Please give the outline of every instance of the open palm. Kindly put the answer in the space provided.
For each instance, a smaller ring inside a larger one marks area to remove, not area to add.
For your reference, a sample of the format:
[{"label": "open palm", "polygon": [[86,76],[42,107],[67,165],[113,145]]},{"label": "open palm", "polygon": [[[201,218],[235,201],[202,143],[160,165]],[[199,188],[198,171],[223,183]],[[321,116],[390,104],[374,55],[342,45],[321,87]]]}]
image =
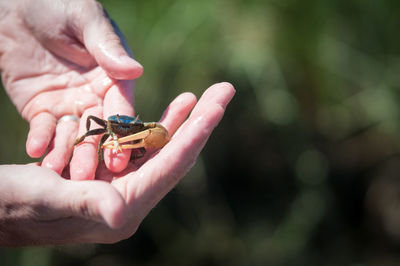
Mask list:
[{"label": "open palm", "polygon": [[23,4],[10,6],[6,16],[2,18],[0,25],[0,47],[2,80],[8,94],[22,116],[31,125],[26,145],[27,153],[32,157],[41,157],[50,146],[42,165],[60,173],[68,163],[73,149],[73,142],[79,131],[76,123],[57,123],[58,119],[65,115],[75,115],[79,117],[90,108],[100,107],[104,113],[116,113],[132,115],[134,111],[132,106],[133,88],[131,81],[120,81],[138,78],[142,73],[142,67],[127,54],[118,29],[114,26],[98,3],[91,0],[51,0],[38,0],[34,1],[19,1]]}]

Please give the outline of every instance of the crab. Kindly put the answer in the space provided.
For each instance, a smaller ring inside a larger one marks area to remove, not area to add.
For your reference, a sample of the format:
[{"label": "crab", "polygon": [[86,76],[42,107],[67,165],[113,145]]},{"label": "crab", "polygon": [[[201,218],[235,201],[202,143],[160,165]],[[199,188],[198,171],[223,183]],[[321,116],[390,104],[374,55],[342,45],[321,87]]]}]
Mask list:
[{"label": "crab", "polygon": [[[80,143],[88,136],[104,134],[101,139],[98,145],[98,159],[102,161],[102,149],[106,148],[113,149],[113,153],[120,152],[124,149],[138,149],[139,153],[135,154],[135,159],[144,156],[147,148],[162,148],[169,140],[169,135],[167,130],[160,123],[154,122],[142,122],[138,116],[134,117],[123,115],[117,115],[109,116],[108,120],[104,120],[92,115],[88,116],[86,123],[87,132],[76,140],[74,146]],[[103,128],[98,128],[89,131],[90,127],[91,121],[95,122]],[[111,136],[112,137],[111,141],[106,142],[107,138]]]}]

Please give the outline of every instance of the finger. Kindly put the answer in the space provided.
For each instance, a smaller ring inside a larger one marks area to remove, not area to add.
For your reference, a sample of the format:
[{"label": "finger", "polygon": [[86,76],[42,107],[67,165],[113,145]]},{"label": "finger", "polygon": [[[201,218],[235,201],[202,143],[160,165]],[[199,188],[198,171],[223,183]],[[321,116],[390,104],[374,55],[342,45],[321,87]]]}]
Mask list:
[{"label": "finger", "polygon": [[32,118],[30,122],[30,128],[27,139],[26,145],[26,149],[29,156],[36,158],[40,157],[44,154],[52,139],[56,125],[56,118],[48,112],[42,112]]},{"label": "finger", "polygon": [[228,83],[220,83],[212,86],[205,92],[192,112],[192,113],[181,129],[174,135],[169,143],[159,152],[157,156],[140,168],[138,175],[149,176],[145,179],[141,179],[140,185],[135,182],[131,182],[128,189],[130,197],[128,203],[133,204],[134,207],[145,206],[150,210],[166,193],[172,189],[175,185],[187,172],[193,165],[197,157],[211,133],[222,117],[227,105],[234,95],[235,91],[232,85]]},{"label": "finger", "polygon": [[[67,25],[67,21],[75,21],[75,19],[68,17],[67,14],[71,14],[73,15],[79,13],[79,8],[76,4],[74,11],[64,9],[64,8],[73,6],[73,0],[67,5],[54,1],[55,4],[49,4],[44,1],[36,1],[33,3],[26,3],[21,7],[22,17],[35,38],[40,41],[41,45],[48,49],[53,53],[72,62],[85,67],[93,66],[95,62],[94,58],[90,54],[80,40],[77,39],[74,35],[69,32],[72,27],[71,25]],[[32,16],[32,14],[46,14],[41,16]],[[80,9],[85,10],[82,4]]]},{"label": "finger", "polygon": [[121,32],[115,23],[110,20],[100,5],[96,5],[83,17],[82,17],[77,21],[78,27],[82,29],[83,41],[84,44],[100,66],[105,69],[110,76],[116,79],[126,80],[140,77],[143,72],[143,67],[128,54],[128,47]]},{"label": "finger", "polygon": [[[132,106],[133,95],[132,82],[130,81],[119,81],[107,91],[104,100],[104,117],[106,120],[109,116],[117,114],[132,116],[134,114],[134,110]],[[115,172],[119,172],[125,169],[130,159],[131,150],[124,150],[121,152],[113,153],[112,149],[105,149],[104,154],[104,161],[106,165],[109,170]]]},{"label": "finger", "polygon": [[218,83],[213,85],[204,92],[200,99],[199,103],[193,110],[190,116],[191,119],[196,119],[202,115],[202,113],[207,112],[209,104],[213,107],[225,109],[227,105],[231,100],[235,94],[235,90],[232,84],[227,82]]},{"label": "finger", "polygon": [[182,123],[184,122],[188,115],[195,105],[197,100],[194,94],[190,93],[183,93],[175,98],[166,109],[163,114],[159,122],[164,125],[167,129],[170,136],[172,136]]},{"label": "finger", "polygon": [[52,148],[43,160],[42,165],[44,167],[51,169],[57,173],[61,174],[63,170],[70,160],[73,149],[74,142],[77,135],[78,125],[77,121],[62,121],[57,124],[55,137],[53,140]]},{"label": "finger", "polygon": [[92,56],[84,46],[84,45],[77,40],[66,35],[56,36],[59,38],[54,38],[54,36],[40,35],[36,34],[40,37],[41,44],[58,56],[67,60],[80,66],[87,67],[91,67],[95,65],[95,60]]},{"label": "finger", "polygon": [[[186,92],[181,94],[172,101],[166,109],[163,114],[159,122],[167,129],[169,137],[173,136],[177,130],[185,120],[196,103],[196,97],[191,93]],[[139,167],[151,158],[160,150],[158,149],[151,149],[147,148],[144,156],[140,158],[135,159],[135,166]]]},{"label": "finger", "polygon": [[[95,174],[98,163],[98,144],[100,135],[95,136],[89,136],[84,139],[84,141],[74,147],[73,155],[70,164],[70,175],[72,180],[91,180],[95,178]],[[94,107],[86,110],[81,118],[78,132],[78,136],[82,136],[87,132],[86,127],[86,123],[88,115],[93,115],[102,118],[102,107]],[[91,129],[97,128],[94,124]]]}]

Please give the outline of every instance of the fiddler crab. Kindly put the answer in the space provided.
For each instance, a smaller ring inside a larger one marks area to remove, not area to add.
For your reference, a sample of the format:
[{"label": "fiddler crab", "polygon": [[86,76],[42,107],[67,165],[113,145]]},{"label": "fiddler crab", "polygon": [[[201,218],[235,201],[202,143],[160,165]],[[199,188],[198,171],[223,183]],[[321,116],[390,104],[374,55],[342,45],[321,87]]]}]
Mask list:
[{"label": "fiddler crab", "polygon": [[[102,160],[103,156],[102,153],[102,149],[113,149],[113,153],[120,152],[124,149],[136,149],[140,152],[133,157],[138,158],[144,156],[147,148],[162,148],[169,140],[169,135],[167,130],[160,123],[154,122],[142,122],[138,116],[134,117],[123,115],[117,115],[110,116],[107,121],[91,115],[87,117],[86,126],[87,132],[76,140],[74,146],[80,143],[88,136],[104,134],[101,139],[98,145],[98,159]],[[99,128],[90,130],[90,125],[92,120],[103,128]],[[112,140],[106,142],[107,138],[111,136]]]}]

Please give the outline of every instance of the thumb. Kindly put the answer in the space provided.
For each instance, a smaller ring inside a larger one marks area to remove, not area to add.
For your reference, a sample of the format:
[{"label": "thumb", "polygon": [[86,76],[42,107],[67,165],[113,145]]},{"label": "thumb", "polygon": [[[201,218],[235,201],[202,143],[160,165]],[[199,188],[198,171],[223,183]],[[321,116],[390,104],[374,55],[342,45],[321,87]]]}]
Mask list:
[{"label": "thumb", "polygon": [[112,77],[116,79],[125,80],[138,78],[142,75],[143,71],[142,65],[133,59],[130,55],[131,53],[126,41],[122,33],[118,27],[108,16],[105,10],[104,11],[99,4],[96,9],[91,12],[92,17],[88,16],[81,20],[82,25],[80,25],[83,30],[83,42],[89,52],[95,59],[98,64]]},{"label": "thumb", "polygon": [[119,193],[108,183],[101,181],[79,181],[63,180],[63,185],[59,186],[60,193],[56,193],[58,198],[51,202],[56,205],[60,206],[53,206],[63,214],[57,214],[64,216],[80,217],[91,220],[101,222],[112,228],[119,228],[124,225],[126,218],[126,209],[125,202]]},{"label": "thumb", "polygon": [[102,223],[112,228],[118,228],[124,225],[127,215],[127,210],[125,202],[121,195],[113,186],[106,182],[102,181],[75,181],[64,179],[52,170],[41,167],[34,164],[28,165],[0,165],[0,175],[2,182],[0,189],[0,202],[8,202],[12,205],[21,206],[21,212],[17,215],[22,219],[29,220],[33,214],[34,220],[41,221],[61,221],[66,218],[82,218]]}]

